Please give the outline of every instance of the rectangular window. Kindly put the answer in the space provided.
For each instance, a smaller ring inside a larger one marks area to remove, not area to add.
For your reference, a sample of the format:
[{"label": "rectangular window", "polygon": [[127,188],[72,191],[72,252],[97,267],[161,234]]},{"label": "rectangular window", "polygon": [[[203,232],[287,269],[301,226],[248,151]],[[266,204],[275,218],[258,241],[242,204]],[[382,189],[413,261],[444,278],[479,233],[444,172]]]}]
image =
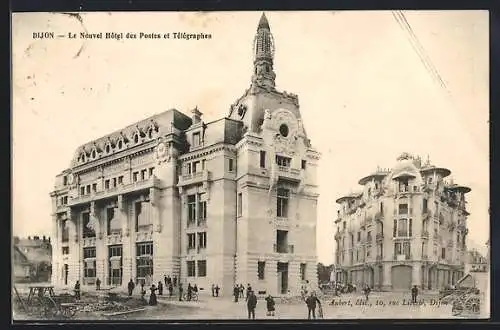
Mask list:
[{"label": "rectangular window", "polygon": [[206,248],[207,238],[207,233],[205,232],[201,232],[199,233],[198,234],[198,248]]},{"label": "rectangular window", "polygon": [[149,277],[153,275],[153,259],[149,257],[139,257],[141,258],[137,258],[136,265],[136,272],[137,276],[136,278],[137,282],[142,281],[146,279],[146,277]]},{"label": "rectangular window", "polygon": [[187,196],[188,200],[187,202],[188,210],[188,224],[193,223],[196,221],[196,195],[192,194],[194,195],[189,195]]},{"label": "rectangular window", "polygon": [[198,212],[198,222],[199,224],[206,221],[207,215],[207,203],[205,199],[204,201],[204,193],[200,193],[202,194],[198,194]]},{"label": "rectangular window", "polygon": [[234,159],[230,158],[228,160],[228,170],[229,172],[233,172],[234,170]]},{"label": "rectangular window", "polygon": [[264,280],[265,278],[265,262],[261,261],[259,261],[258,264],[258,279],[260,280]]},{"label": "rectangular window", "polygon": [[68,255],[69,253],[69,247],[65,246],[67,247],[62,247],[62,254],[64,255]]},{"label": "rectangular window", "polygon": [[306,160],[302,160],[301,163],[301,167],[304,171],[306,168],[307,161]]},{"label": "rectangular window", "polygon": [[442,248],[441,251],[441,258],[444,259],[446,258],[446,248]]},{"label": "rectangular window", "polygon": [[152,256],[153,254],[153,243],[151,242],[147,242],[143,243],[137,243],[136,246],[136,255],[137,257],[144,256]]},{"label": "rectangular window", "polygon": [[67,176],[63,176],[63,185],[66,186],[67,184]]},{"label": "rectangular window", "polygon": [[90,228],[89,229],[90,215],[88,212],[84,212],[85,213],[82,213],[83,232],[83,238],[91,237],[95,237],[96,235],[94,229]]},{"label": "rectangular window", "polygon": [[200,132],[195,132],[192,137],[193,147],[197,147],[200,146]]},{"label": "rectangular window", "polygon": [[306,280],[306,263],[302,263],[301,262],[300,267],[301,280],[304,281]]},{"label": "rectangular window", "polygon": [[398,220],[394,219],[393,226],[393,237],[396,237],[397,233],[397,221]]},{"label": "rectangular window", "polygon": [[196,276],[195,267],[195,261],[188,261],[186,262],[187,268],[187,276],[190,277],[194,277]]},{"label": "rectangular window", "polygon": [[410,217],[409,221],[408,230],[408,236],[411,237],[412,235],[412,220]]},{"label": "rectangular window", "polygon": [[366,256],[367,258],[371,256],[371,246],[367,246],[366,251]]},{"label": "rectangular window", "polygon": [[198,273],[198,277],[206,277],[206,260],[198,260],[197,263]]},{"label": "rectangular window", "polygon": [[154,166],[153,168],[149,168],[149,177],[152,177],[154,173]]},{"label": "rectangular window", "polygon": [[114,217],[114,208],[107,208],[106,211],[107,230],[108,235],[111,234],[111,223]]},{"label": "rectangular window", "polygon": [[83,258],[86,259],[91,258],[95,258],[96,256],[96,248],[94,247],[90,247],[88,248],[83,248]]},{"label": "rectangular window", "polygon": [[368,231],[367,234],[367,241],[370,242],[372,241],[371,231]]},{"label": "rectangular window", "polygon": [[112,181],[112,185],[114,189],[117,185],[117,178],[113,178]]},{"label": "rectangular window", "polygon": [[92,191],[95,192],[97,191],[97,184],[95,183],[93,184],[92,185]]},{"label": "rectangular window", "polygon": [[202,170],[205,170],[206,166],[206,161],[204,158],[201,162]]},{"label": "rectangular window", "polygon": [[237,210],[237,216],[240,217],[242,216],[242,193],[238,193]]},{"label": "rectangular window", "polygon": [[80,195],[85,195],[85,187],[80,187]]},{"label": "rectangular window", "polygon": [[119,176],[118,179],[118,183],[119,185],[123,184],[123,176]]},{"label": "rectangular window", "polygon": [[361,232],[357,232],[357,242],[360,242],[361,238]]},{"label": "rectangular window", "polygon": [[347,229],[346,228],[346,223],[344,220],[343,225],[343,230]]},{"label": "rectangular window", "polygon": [[198,172],[200,172],[201,168],[200,170],[200,161],[196,161],[192,163],[192,173],[194,174]]},{"label": "rectangular window", "polygon": [[276,164],[279,166],[286,167],[290,167],[291,163],[291,158],[286,157],[282,156],[276,155]]},{"label": "rectangular window", "polygon": [[191,234],[187,234],[188,238],[188,247],[187,245],[188,250],[195,249],[196,245],[196,237],[194,233],[189,233]]},{"label": "rectangular window", "polygon": [[288,213],[289,195],[289,189],[279,188],[277,190],[277,217],[284,217],[284,218],[288,217]]},{"label": "rectangular window", "polygon": [[395,243],[394,246],[394,253],[397,257],[397,255],[401,255],[402,253],[402,247],[401,243]]},{"label": "rectangular window", "polygon": [[146,169],[142,170],[141,171],[141,180],[145,180],[146,179],[146,175],[147,171]]},{"label": "rectangular window", "polygon": [[105,189],[109,189],[110,187],[110,180],[108,179],[109,180],[105,180]]},{"label": "rectangular window", "polygon": [[90,185],[87,185],[86,188],[86,193],[89,194],[90,194],[91,190],[91,189]]},{"label": "rectangular window", "polygon": [[403,245],[403,252],[407,260],[410,259],[411,253],[411,249],[410,242],[404,242]]},{"label": "rectangular window", "polygon": [[260,168],[266,168],[266,151],[260,151]]},{"label": "rectangular window", "polygon": [[423,213],[426,213],[428,210],[428,200],[424,198],[423,201],[422,209]]},{"label": "rectangular window", "polygon": [[133,175],[133,182],[137,182],[138,180],[138,176],[139,172],[134,172]]},{"label": "rectangular window", "polygon": [[399,219],[398,223],[398,227],[397,229],[398,233],[398,237],[407,237],[408,235],[408,220],[406,219]]},{"label": "rectangular window", "polygon": [[408,204],[399,204],[398,211],[399,214],[408,214]]}]

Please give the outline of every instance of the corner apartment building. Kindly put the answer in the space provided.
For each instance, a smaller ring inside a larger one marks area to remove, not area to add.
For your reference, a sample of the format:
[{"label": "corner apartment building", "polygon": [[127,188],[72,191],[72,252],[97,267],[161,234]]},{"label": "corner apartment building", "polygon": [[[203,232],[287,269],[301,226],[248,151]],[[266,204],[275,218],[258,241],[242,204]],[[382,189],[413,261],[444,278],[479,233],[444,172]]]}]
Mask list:
[{"label": "corner apartment building", "polygon": [[399,158],[393,169],[380,169],[359,180],[362,190],[339,198],[336,202],[341,206],[334,224],[338,227],[335,234],[336,250],[335,255],[337,267],[336,280],[345,283],[353,283],[359,286],[367,284],[376,289],[383,290],[408,290],[414,285],[427,290],[437,290],[454,283],[464,275],[464,266],[467,256],[466,238],[468,233],[467,224],[466,195],[472,189],[445,180],[452,172],[448,169],[432,165],[429,160],[423,165],[420,158],[404,153]]}]

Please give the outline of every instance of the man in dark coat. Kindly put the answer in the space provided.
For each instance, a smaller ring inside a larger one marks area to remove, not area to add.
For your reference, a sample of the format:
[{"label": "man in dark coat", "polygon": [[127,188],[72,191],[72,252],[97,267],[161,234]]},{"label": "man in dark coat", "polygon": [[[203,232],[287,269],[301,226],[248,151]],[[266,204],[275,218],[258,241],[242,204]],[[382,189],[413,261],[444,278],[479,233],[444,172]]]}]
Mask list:
[{"label": "man in dark coat", "polygon": [[417,302],[418,290],[417,286],[415,285],[414,285],[411,290],[412,302],[412,303],[416,303]]},{"label": "man in dark coat", "polygon": [[173,293],[173,286],[171,282],[170,282],[168,286],[169,294],[170,297],[172,297]]},{"label": "man in dark coat", "polygon": [[133,291],[135,287],[135,285],[132,279],[131,278],[128,284],[128,295],[131,296],[132,296]]},{"label": "man in dark coat", "polygon": [[321,302],[320,301],[316,296],[314,292],[311,292],[310,296],[306,299],[306,304],[308,308],[308,319],[311,319],[311,315],[313,319],[316,319],[316,315],[315,312],[317,304],[321,306]]},{"label": "man in dark coat", "polygon": [[80,284],[78,280],[77,280],[74,287],[75,297],[76,300],[80,300],[81,299]]},{"label": "man in dark coat", "polygon": [[[178,287],[179,293],[179,301],[182,301],[183,295],[183,290],[182,283],[179,283],[179,289]],[[174,279],[174,284],[176,280],[175,281],[175,276]]]},{"label": "man in dark coat", "polygon": [[101,282],[99,278],[97,278],[96,281],[96,290],[98,291],[100,290]]},{"label": "man in dark coat", "polygon": [[255,319],[255,310],[257,303],[257,298],[253,292],[254,291],[250,291],[248,294],[247,299],[248,319]]},{"label": "man in dark coat", "polygon": [[164,279],[165,286],[168,286],[168,279],[166,275],[165,274]]},{"label": "man in dark coat", "polygon": [[192,295],[193,289],[190,283],[188,283],[187,292],[187,300],[190,301],[192,300]]},{"label": "man in dark coat", "polygon": [[160,280],[158,283],[158,295],[160,295],[160,297],[163,293],[163,284]]},{"label": "man in dark coat", "polygon": [[233,288],[234,302],[238,302],[238,300],[240,293],[240,289],[238,285],[235,285],[234,290]]},{"label": "man in dark coat", "polygon": [[218,285],[216,285],[215,288],[215,296],[218,297],[219,297],[219,291],[220,289]]}]

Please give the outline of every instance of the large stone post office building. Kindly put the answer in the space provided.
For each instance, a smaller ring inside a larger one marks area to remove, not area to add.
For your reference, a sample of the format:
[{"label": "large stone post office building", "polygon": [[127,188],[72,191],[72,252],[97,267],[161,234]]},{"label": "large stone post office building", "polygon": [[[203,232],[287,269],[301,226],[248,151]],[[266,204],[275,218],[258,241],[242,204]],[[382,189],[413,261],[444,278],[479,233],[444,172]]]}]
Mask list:
[{"label": "large stone post office building", "polygon": [[84,285],[92,285],[98,277],[105,285],[126,286],[130,279],[160,281],[164,275],[176,276],[181,282],[195,284],[208,290],[212,283],[219,285],[224,294],[232,294],[232,285],[250,283],[255,290],[276,294],[298,291],[306,279],[314,286],[317,282],[316,231],[317,195],[316,172],[319,153],[312,147],[302,123],[297,95],[279,91],[275,88],[274,55],[274,42],[267,19],[263,14],[259,22],[254,44],[253,74],[250,87],[231,106],[226,118],[204,123],[200,109],[195,108],[190,117],[174,109],[158,114],[78,147],[69,167],[56,177],[55,189],[51,194],[53,205],[53,284],[73,286],[77,279]]},{"label": "large stone post office building", "polygon": [[436,290],[455,284],[464,274],[464,267],[467,256],[466,238],[468,233],[467,224],[468,213],[466,195],[472,189],[444,180],[452,173],[448,169],[432,165],[429,160],[423,164],[420,158],[404,153],[399,158],[393,169],[380,169],[360,179],[359,184],[363,187],[359,192],[340,197],[337,202],[340,206],[336,220],[337,229],[335,234],[337,274],[336,280],[345,283],[352,283],[358,286],[367,284],[374,288],[384,290],[409,290],[414,285],[426,290]]}]

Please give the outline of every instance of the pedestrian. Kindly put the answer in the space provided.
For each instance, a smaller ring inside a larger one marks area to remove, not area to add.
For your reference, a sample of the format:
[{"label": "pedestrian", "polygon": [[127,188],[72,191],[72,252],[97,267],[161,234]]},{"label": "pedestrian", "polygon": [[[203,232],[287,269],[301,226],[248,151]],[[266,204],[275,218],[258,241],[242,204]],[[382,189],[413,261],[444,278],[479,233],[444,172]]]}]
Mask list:
[{"label": "pedestrian", "polygon": [[[179,301],[182,301],[183,295],[183,290],[182,283],[179,283],[179,289],[178,287],[179,293]],[[174,278],[174,284],[175,282],[175,276]]]},{"label": "pedestrian", "polygon": [[160,280],[158,283],[158,295],[160,295],[160,297],[163,293],[163,284]]},{"label": "pedestrian", "polygon": [[100,290],[101,282],[99,278],[97,278],[96,281],[96,290],[98,291]]},{"label": "pedestrian", "polygon": [[172,281],[170,275],[167,275],[166,277],[167,285],[173,284],[172,283]]},{"label": "pedestrian", "polygon": [[234,302],[238,302],[238,299],[240,295],[240,290],[239,285],[236,285],[234,288],[233,292],[234,298]]},{"label": "pedestrian", "polygon": [[370,289],[369,285],[366,284],[364,289],[364,293],[366,298],[366,301],[368,301],[370,292],[371,292],[371,287]]},{"label": "pedestrian", "polygon": [[412,299],[412,303],[417,303],[418,289],[416,285],[414,285],[411,290]]},{"label": "pedestrian", "polygon": [[187,292],[187,299],[189,302],[190,300],[191,302],[193,289],[190,283],[188,283]]},{"label": "pedestrian", "polygon": [[145,283],[143,279],[141,282],[141,299],[144,300],[146,299],[144,297],[146,293],[145,287]]},{"label": "pedestrian", "polygon": [[240,298],[244,298],[244,288],[243,284],[240,284],[239,288],[240,294]]},{"label": "pedestrian", "polygon": [[249,295],[252,290],[252,288],[250,284],[248,283],[247,282],[246,296],[246,300],[248,300]]},{"label": "pedestrian", "polygon": [[215,286],[213,283],[211,286],[212,297],[215,297]]},{"label": "pedestrian", "polygon": [[313,319],[316,319],[316,315],[315,312],[317,305],[319,305],[321,309],[321,303],[317,297],[316,298],[315,292],[311,292],[310,296],[306,299],[306,304],[308,308],[308,319],[311,319],[311,315]]},{"label": "pedestrian", "polygon": [[193,288],[193,292],[196,293],[198,293],[198,289],[197,284],[194,284]]},{"label": "pedestrian", "polygon": [[76,300],[80,300],[81,299],[80,284],[78,280],[77,280],[74,287],[75,297]]},{"label": "pedestrian", "polygon": [[135,287],[135,285],[132,279],[131,278],[128,284],[128,295],[131,296],[132,296],[133,291]]},{"label": "pedestrian", "polygon": [[215,296],[218,297],[219,297],[219,293],[220,287],[219,289],[218,283],[215,287]]},{"label": "pedestrian", "polygon": [[267,316],[274,316],[275,314],[275,302],[270,293],[266,298]]},{"label": "pedestrian", "polygon": [[164,281],[166,288],[168,285],[168,279],[166,275],[164,277]]},{"label": "pedestrian", "polygon": [[173,280],[173,286],[176,287],[177,285],[177,279],[176,275],[174,275]]},{"label": "pedestrian", "polygon": [[257,303],[257,298],[253,292],[254,291],[250,291],[248,294],[247,299],[248,319],[255,319],[255,310]]},{"label": "pedestrian", "polygon": [[170,282],[168,286],[169,293],[169,297],[172,297],[173,293],[173,286],[171,282]]},{"label": "pedestrian", "polygon": [[157,301],[156,292],[157,289],[153,283],[152,286],[150,288],[151,294],[150,292],[149,305],[151,306],[155,306],[157,305]]}]

